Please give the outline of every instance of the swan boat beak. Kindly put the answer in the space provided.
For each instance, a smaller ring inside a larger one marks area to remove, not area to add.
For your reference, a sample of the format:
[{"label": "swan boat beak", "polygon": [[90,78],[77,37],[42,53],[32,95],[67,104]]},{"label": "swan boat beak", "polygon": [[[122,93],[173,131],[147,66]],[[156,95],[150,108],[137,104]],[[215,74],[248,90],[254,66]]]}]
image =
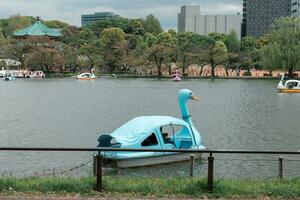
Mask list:
[{"label": "swan boat beak", "polygon": [[191,98],[192,100],[196,100],[199,101],[201,99],[199,97],[193,96]]}]

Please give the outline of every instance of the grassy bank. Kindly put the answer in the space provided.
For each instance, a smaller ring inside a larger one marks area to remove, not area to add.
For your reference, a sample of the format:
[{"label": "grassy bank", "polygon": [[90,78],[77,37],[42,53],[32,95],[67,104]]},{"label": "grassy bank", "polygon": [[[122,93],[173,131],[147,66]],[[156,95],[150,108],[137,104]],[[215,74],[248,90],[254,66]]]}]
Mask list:
[{"label": "grassy bank", "polygon": [[[214,193],[209,193],[206,188],[206,179],[202,178],[195,178],[191,179],[187,178],[171,178],[167,179],[153,178],[117,178],[105,177],[103,181],[104,185],[104,193],[117,194],[130,194],[139,196],[146,195],[153,195],[158,197],[165,196],[179,196],[202,197],[204,196],[212,198],[230,198],[234,197],[249,198],[256,198],[264,196],[279,198],[300,198],[300,178],[281,180],[260,181],[246,180],[226,180],[224,179],[215,181]],[[27,179],[16,179],[10,178],[4,179],[0,179],[0,193],[4,194],[11,193],[21,193],[70,194],[79,193],[85,195],[90,195],[92,196],[98,194],[93,190],[95,183],[95,179],[91,176],[90,178],[74,179],[37,178]]]}]

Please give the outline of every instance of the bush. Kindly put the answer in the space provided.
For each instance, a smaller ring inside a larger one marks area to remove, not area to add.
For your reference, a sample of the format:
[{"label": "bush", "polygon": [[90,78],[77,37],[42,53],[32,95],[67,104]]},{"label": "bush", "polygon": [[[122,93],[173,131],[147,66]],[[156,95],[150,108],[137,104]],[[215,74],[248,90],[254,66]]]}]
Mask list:
[{"label": "bush", "polygon": [[246,70],[243,74],[243,76],[252,76],[251,72],[247,71]]}]

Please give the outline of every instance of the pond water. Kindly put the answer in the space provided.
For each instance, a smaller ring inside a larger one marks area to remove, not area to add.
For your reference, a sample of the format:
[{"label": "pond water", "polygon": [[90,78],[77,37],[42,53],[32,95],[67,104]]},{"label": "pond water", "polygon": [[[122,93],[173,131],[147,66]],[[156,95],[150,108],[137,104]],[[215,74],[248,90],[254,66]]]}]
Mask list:
[{"label": "pond water", "polygon": [[[100,78],[94,81],[79,81],[68,79],[45,79],[41,80],[19,79],[12,81],[0,81],[1,100],[0,113],[0,146],[27,147],[96,147],[98,136],[102,133],[110,133],[124,123],[137,116],[148,115],[165,115],[179,117],[180,113],[177,100],[177,93],[179,89],[186,88],[191,90],[202,99],[198,102],[189,102],[189,108],[195,125],[200,132],[205,146],[210,149],[272,150],[300,150],[300,94],[278,94],[276,89],[277,81],[253,80],[193,80],[178,82],[172,82],[168,80],[146,79],[118,79]],[[7,171],[37,170],[53,168],[66,168],[91,160],[91,153],[78,153],[28,152],[0,152],[0,172]],[[278,156],[240,155],[215,155],[215,172],[218,177],[241,177],[264,178],[275,177],[278,173]],[[141,176],[150,175],[168,176],[173,174],[186,176],[188,168],[188,163],[175,164],[117,171],[121,175]],[[291,176],[300,175],[299,164],[300,156],[284,156],[284,175]],[[204,175],[207,169],[205,160],[196,163],[196,175]]]}]

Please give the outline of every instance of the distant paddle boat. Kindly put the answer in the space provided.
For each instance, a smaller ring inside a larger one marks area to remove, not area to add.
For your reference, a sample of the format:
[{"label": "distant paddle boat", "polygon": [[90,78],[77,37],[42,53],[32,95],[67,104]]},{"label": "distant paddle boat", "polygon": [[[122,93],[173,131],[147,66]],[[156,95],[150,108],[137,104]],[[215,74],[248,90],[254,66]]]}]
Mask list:
[{"label": "distant paddle boat", "polygon": [[77,80],[93,80],[98,77],[93,73],[83,73],[77,76],[76,77]]},{"label": "distant paddle boat", "polygon": [[[184,89],[179,91],[178,96],[179,104],[181,111],[182,119],[166,116],[143,116],[132,119],[110,134],[103,134],[98,138],[99,143],[98,147],[123,148],[154,149],[206,149],[202,144],[201,135],[194,126],[192,122],[191,116],[189,113],[187,105],[188,100],[198,100],[190,90]],[[105,162],[121,168],[136,167],[159,164],[188,160],[190,158],[190,154],[186,153],[173,153],[151,152],[125,152],[119,151],[117,152],[101,152]],[[196,154],[195,157],[199,158],[202,154]]]},{"label": "distant paddle boat", "polygon": [[284,73],[280,74],[282,75],[281,79],[277,87],[278,88],[278,92],[283,93],[300,93],[300,81],[298,80],[288,80],[284,83],[283,84],[284,78]]},{"label": "distant paddle boat", "polygon": [[29,73],[26,75],[26,78],[44,78],[45,77],[45,73],[44,75],[43,71],[33,71]]},{"label": "distant paddle boat", "polygon": [[6,73],[4,77],[5,82],[6,81],[10,81],[15,79],[15,76],[11,73]]},{"label": "distant paddle boat", "polygon": [[181,81],[181,76],[179,72],[178,71],[177,69],[176,71],[172,76],[172,81]]}]

